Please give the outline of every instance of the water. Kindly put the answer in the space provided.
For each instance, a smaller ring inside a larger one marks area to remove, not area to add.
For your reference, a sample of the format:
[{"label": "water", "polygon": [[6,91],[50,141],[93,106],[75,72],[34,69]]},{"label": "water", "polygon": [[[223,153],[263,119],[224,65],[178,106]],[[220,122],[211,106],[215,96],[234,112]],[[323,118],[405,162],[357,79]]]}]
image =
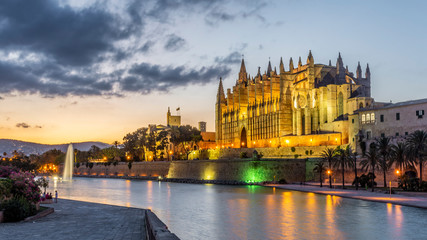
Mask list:
[{"label": "water", "polygon": [[73,145],[71,144],[69,144],[66,155],[64,167],[63,177],[63,181],[71,181],[73,176],[74,158],[74,154]]},{"label": "water", "polygon": [[153,181],[110,179],[78,178],[70,182],[51,183],[50,190],[58,189],[59,197],[70,199],[133,207],[152,209],[168,226],[170,230],[182,239],[364,239],[425,239],[427,235],[427,210],[397,205],[380,203],[349,199],[326,195],[321,195],[256,186],[232,186],[170,183]]}]

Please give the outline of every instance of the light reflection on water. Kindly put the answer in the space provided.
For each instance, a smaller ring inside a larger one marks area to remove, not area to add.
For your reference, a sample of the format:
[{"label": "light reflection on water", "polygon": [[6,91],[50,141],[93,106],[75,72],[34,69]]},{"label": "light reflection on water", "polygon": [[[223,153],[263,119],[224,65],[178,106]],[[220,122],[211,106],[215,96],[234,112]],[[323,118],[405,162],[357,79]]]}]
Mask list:
[{"label": "light reflection on water", "polygon": [[425,226],[427,222],[427,211],[422,209],[342,198],[328,195],[322,195],[255,186],[234,186],[167,183],[163,182],[115,179],[76,178],[71,182],[60,182],[52,184],[48,191],[53,192],[57,188],[60,198],[64,198],[78,200],[133,207],[152,209],[168,226],[171,231],[175,233],[182,239],[365,239],[423,239],[427,234]]}]

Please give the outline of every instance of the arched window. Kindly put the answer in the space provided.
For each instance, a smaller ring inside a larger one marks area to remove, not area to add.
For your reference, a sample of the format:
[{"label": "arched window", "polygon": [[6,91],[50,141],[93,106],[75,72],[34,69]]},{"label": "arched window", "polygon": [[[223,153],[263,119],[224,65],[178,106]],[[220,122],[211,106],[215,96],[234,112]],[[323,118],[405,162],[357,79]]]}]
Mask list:
[{"label": "arched window", "polygon": [[360,103],[359,105],[359,109],[362,108],[363,108],[363,103]]},{"label": "arched window", "polygon": [[365,122],[365,114],[363,114],[362,117],[362,124],[366,123]]},{"label": "arched window", "polygon": [[370,121],[370,114],[366,114],[366,123],[369,123]]}]

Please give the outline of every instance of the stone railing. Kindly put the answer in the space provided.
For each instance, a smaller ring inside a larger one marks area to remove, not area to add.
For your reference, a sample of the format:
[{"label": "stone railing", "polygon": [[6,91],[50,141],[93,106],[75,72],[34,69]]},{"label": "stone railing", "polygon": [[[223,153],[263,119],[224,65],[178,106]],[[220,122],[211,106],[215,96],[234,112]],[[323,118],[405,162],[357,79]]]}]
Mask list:
[{"label": "stone railing", "polygon": [[165,224],[150,210],[145,210],[145,223],[147,236],[146,240],[179,240],[179,238],[174,234],[170,232]]}]

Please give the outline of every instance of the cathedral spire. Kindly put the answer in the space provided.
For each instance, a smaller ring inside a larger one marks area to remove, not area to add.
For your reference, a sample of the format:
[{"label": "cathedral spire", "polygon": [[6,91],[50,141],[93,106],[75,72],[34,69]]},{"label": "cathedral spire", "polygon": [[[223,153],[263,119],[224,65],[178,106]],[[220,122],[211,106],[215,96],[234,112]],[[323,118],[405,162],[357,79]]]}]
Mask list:
[{"label": "cathedral spire", "polygon": [[290,72],[292,72],[294,68],[294,65],[292,57],[290,59],[289,66]]},{"label": "cathedral spire", "polygon": [[237,82],[242,83],[247,82],[247,76],[245,64],[243,57],[242,58],[241,66],[239,74],[239,81]]},{"label": "cathedral spire", "polygon": [[280,74],[284,73],[285,71],[283,61],[281,56],[280,61]]},{"label": "cathedral spire", "polygon": [[299,67],[303,66],[302,65],[301,57],[299,57],[298,66]]},{"label": "cathedral spire", "polygon": [[277,76],[276,66],[275,68],[274,66],[274,75]]},{"label": "cathedral spire", "polygon": [[340,78],[343,78],[345,73],[345,69],[343,63],[343,61],[341,57],[340,52],[339,55],[337,59],[336,67],[337,75],[339,75]]},{"label": "cathedral spire", "polygon": [[272,69],[270,59],[269,59],[267,71],[267,76],[270,77],[271,75]]},{"label": "cathedral spire", "polygon": [[314,60],[311,50],[309,50],[309,54],[307,58],[307,64],[311,64],[310,63],[314,64]]},{"label": "cathedral spire", "polygon": [[360,61],[359,60],[356,72],[356,76],[358,80],[359,79],[362,77],[362,70],[360,65]]},{"label": "cathedral spire", "polygon": [[221,76],[220,78],[218,90],[217,97],[217,104],[226,103],[226,101],[223,85]]},{"label": "cathedral spire", "polygon": [[365,76],[369,81],[370,79],[370,75],[371,75],[369,67],[369,64],[367,64],[365,75]]}]

